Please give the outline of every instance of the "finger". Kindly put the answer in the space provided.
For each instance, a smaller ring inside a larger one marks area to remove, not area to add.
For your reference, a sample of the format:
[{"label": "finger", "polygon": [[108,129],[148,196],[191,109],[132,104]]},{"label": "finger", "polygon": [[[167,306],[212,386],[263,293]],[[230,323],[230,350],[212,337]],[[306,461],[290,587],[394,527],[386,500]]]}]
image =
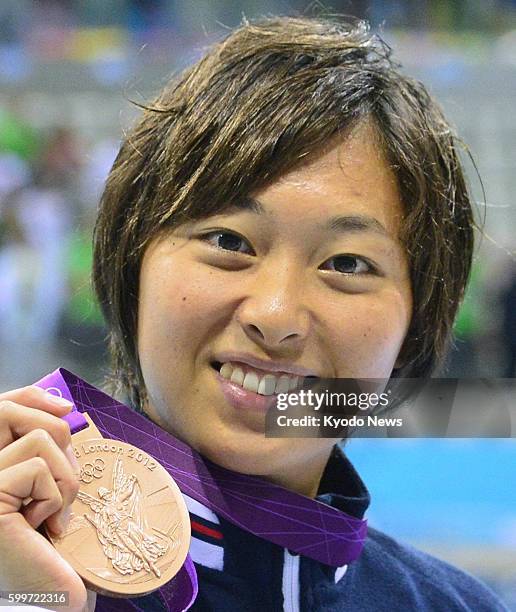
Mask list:
[{"label": "finger", "polygon": [[34,457],[23,462],[7,468],[0,472],[0,515],[13,513],[19,511],[25,498],[31,497],[33,501],[25,508],[24,517],[31,527],[36,528],[47,518],[56,512],[61,508],[63,500],[57,485],[44,459],[40,457]]},{"label": "finger", "polygon": [[46,411],[57,416],[63,416],[69,412],[73,406],[71,402],[63,398],[48,392],[37,386],[31,385],[25,387],[2,393],[0,393],[0,402],[6,400],[30,407]]},{"label": "finger", "polygon": [[6,591],[32,591],[36,590],[45,591],[69,591],[69,605],[65,608],[52,608],[58,610],[67,610],[71,612],[84,612],[87,595],[83,582],[74,570],[43,535],[31,527],[20,513],[13,513],[5,515],[0,515],[0,589]]},{"label": "finger", "polygon": [[43,429],[48,432],[63,451],[71,444],[71,437],[69,425],[66,421],[42,410],[28,407],[9,400],[0,401],[0,449],[4,448],[15,440],[25,435],[35,429]]},{"label": "finger", "polygon": [[[50,435],[44,429],[35,429],[6,447],[0,451],[0,471],[35,457],[44,459],[57,486],[62,497],[63,505],[57,512],[48,518],[47,525],[53,532],[59,532],[65,530],[69,511],[69,507],[75,498],[79,489],[79,469],[74,473],[68,459],[60,449]],[[32,501],[23,511],[24,515],[32,511]]]}]

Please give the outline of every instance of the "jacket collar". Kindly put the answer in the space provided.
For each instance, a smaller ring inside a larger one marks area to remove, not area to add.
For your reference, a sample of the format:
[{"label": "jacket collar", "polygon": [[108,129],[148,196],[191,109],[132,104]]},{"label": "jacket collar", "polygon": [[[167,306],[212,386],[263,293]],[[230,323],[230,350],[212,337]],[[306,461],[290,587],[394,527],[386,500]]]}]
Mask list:
[{"label": "jacket collar", "polygon": [[362,519],[370,503],[370,495],[365,485],[340,445],[336,444],[333,449],[328,461],[320,483],[316,499],[358,518]]}]

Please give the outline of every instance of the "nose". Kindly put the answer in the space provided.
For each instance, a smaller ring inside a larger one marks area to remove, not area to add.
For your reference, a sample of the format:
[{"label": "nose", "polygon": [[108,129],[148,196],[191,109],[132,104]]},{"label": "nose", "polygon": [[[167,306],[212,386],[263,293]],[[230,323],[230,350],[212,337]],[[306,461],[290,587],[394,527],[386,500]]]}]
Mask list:
[{"label": "nose", "polygon": [[261,273],[255,275],[246,297],[240,304],[237,314],[237,319],[245,333],[248,337],[264,349],[299,349],[305,341],[308,335],[310,326],[310,314],[302,299],[303,293],[300,275],[295,273],[294,268],[284,264],[281,269],[264,265]]}]

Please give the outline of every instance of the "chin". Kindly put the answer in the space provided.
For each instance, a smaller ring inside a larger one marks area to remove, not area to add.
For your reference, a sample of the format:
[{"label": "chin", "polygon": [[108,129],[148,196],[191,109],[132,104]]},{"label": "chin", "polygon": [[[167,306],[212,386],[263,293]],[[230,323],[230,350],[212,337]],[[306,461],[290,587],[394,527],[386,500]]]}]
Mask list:
[{"label": "chin", "polygon": [[[281,463],[281,451],[272,447],[277,446],[276,442],[285,442],[285,440],[265,439],[261,436],[259,442],[251,442],[249,438],[241,440],[231,439],[224,441],[219,440],[219,444],[214,446],[212,441],[198,449],[201,454],[214,463],[229,470],[250,475],[265,475],[281,468],[277,463]],[[271,462],[271,456],[275,459]],[[267,442],[273,442],[269,445]]]}]

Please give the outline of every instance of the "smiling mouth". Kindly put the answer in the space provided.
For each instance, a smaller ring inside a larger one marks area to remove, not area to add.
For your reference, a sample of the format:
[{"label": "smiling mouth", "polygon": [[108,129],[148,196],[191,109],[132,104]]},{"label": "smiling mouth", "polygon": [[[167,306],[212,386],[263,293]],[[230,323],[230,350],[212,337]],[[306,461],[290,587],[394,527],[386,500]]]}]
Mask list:
[{"label": "smiling mouth", "polygon": [[287,393],[299,389],[304,381],[304,377],[284,374],[274,374],[262,371],[247,364],[236,362],[227,362],[223,363],[215,361],[210,364],[223,378],[244,389],[262,395],[267,396],[276,395],[280,393]]}]

